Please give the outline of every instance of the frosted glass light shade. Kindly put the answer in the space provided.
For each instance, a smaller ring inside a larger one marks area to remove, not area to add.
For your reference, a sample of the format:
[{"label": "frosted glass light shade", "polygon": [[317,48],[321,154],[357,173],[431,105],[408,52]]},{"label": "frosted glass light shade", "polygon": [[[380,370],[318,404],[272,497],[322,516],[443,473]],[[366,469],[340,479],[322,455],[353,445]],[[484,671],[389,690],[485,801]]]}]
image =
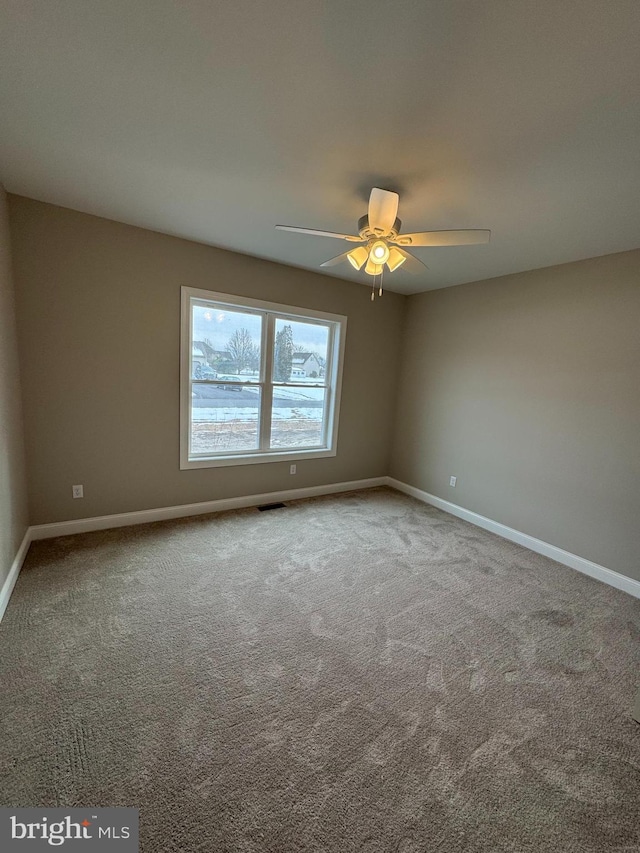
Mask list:
[{"label": "frosted glass light shade", "polygon": [[376,240],[371,246],[369,252],[369,260],[373,263],[380,266],[387,262],[389,255],[389,248],[385,242],[381,240]]},{"label": "frosted glass light shade", "polygon": [[406,256],[402,254],[402,252],[395,247],[391,247],[389,251],[389,257],[387,261],[388,269],[392,272],[401,266],[406,260]]},{"label": "frosted glass light shade", "polygon": [[366,273],[373,276],[381,274],[383,269],[383,265],[379,265],[372,262],[370,257],[366,264],[365,271]]},{"label": "frosted glass light shade", "polygon": [[360,270],[368,258],[368,252],[364,246],[360,246],[348,252],[347,257],[352,266],[357,270]]}]

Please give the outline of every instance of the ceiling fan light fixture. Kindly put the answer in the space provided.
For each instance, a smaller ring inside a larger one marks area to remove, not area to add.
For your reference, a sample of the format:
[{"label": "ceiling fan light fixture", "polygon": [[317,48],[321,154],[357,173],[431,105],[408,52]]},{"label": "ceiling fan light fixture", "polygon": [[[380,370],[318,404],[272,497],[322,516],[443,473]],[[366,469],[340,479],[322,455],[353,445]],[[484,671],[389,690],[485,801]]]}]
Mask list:
[{"label": "ceiling fan light fixture", "polygon": [[362,246],[360,246],[347,253],[347,258],[350,263],[356,270],[360,270],[367,260],[368,258],[368,254],[366,248]]},{"label": "ceiling fan light fixture", "polygon": [[[373,277],[380,276],[379,295],[382,295],[382,277],[385,265],[391,273],[401,267],[407,272],[420,274],[427,268],[423,261],[404,248],[467,246],[485,244],[490,241],[491,231],[486,229],[435,230],[401,234],[402,223],[398,216],[399,195],[395,192],[375,187],[371,190],[367,212],[358,221],[358,236],[288,225],[275,225],[276,229],[301,234],[339,239],[360,245],[322,263],[320,267],[327,268],[348,261],[355,270],[364,272]],[[374,277],[371,299],[375,298],[375,290],[378,285]]]},{"label": "ceiling fan light fixture", "polygon": [[369,252],[369,259],[371,263],[380,266],[384,265],[388,260],[390,251],[385,241],[381,240],[376,240],[371,246]]},{"label": "ceiling fan light fixture", "polygon": [[394,247],[389,248],[389,256],[387,262],[388,269],[392,272],[399,268],[406,260],[406,257],[401,251]]}]

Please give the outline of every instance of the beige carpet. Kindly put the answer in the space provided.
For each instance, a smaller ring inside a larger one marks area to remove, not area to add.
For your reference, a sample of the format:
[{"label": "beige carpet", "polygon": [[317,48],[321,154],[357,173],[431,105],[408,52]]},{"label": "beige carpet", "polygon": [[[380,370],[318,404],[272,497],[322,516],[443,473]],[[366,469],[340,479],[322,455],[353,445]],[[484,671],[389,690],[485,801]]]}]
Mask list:
[{"label": "beige carpet", "polygon": [[267,514],[248,510],[33,543],[0,631],[0,787],[5,805],[119,805],[140,807],[142,851],[384,852],[630,853],[640,850],[640,727],[628,716],[639,677],[640,601],[393,491],[382,489],[298,502]]}]

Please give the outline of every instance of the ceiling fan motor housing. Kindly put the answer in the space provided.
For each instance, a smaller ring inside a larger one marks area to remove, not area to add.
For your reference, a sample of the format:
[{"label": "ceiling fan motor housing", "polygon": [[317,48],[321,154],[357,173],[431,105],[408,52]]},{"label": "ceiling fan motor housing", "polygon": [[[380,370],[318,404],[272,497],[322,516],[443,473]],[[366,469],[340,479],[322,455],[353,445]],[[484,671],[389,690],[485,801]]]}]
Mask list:
[{"label": "ceiling fan motor housing", "polygon": [[400,219],[396,218],[391,230],[387,233],[382,233],[381,229],[375,230],[369,227],[369,221],[368,214],[364,214],[358,221],[358,230],[360,237],[364,240],[370,240],[382,237],[387,237],[393,239],[397,238],[402,224]]}]

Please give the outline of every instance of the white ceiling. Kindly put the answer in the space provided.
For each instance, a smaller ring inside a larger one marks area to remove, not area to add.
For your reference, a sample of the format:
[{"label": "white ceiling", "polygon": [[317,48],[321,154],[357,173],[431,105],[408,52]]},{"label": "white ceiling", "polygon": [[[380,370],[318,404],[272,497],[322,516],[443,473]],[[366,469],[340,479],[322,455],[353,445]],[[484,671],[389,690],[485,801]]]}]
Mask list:
[{"label": "white ceiling", "polygon": [[[347,247],[343,242],[274,231],[276,222],[353,233],[372,185],[399,191],[404,230],[489,227],[493,233],[491,245],[414,250],[431,269],[418,277],[399,270],[384,282],[389,289],[410,293],[638,247],[640,214],[640,0],[366,0],[185,0],[0,0],[2,67],[0,75],[0,174],[8,191],[312,270]],[[371,279],[344,264],[325,273],[368,283]]]}]

